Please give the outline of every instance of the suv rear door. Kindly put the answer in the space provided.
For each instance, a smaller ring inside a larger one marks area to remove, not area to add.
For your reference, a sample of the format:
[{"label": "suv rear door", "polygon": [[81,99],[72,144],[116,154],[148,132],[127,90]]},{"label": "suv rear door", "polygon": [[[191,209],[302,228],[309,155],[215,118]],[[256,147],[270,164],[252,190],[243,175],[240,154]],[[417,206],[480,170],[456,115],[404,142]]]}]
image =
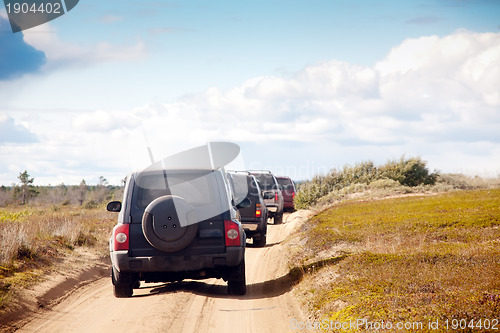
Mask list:
[{"label": "suv rear door", "polygon": [[[217,173],[198,175],[193,172],[184,172],[178,173],[170,173],[167,177],[162,173],[141,174],[135,183],[131,200],[130,251],[131,257],[160,256],[183,256],[201,254],[225,253],[224,230],[224,220],[231,220],[229,208],[223,203],[229,201],[222,199],[216,183]],[[196,237],[182,249],[174,252],[164,252],[152,246],[145,237],[142,222],[146,208],[153,200],[166,195],[176,195],[184,198],[200,215]]]}]

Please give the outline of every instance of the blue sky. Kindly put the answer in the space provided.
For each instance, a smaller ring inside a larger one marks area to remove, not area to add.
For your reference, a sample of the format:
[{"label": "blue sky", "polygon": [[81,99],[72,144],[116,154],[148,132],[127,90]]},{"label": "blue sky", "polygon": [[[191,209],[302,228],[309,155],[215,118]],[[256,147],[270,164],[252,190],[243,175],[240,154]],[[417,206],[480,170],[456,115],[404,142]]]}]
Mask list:
[{"label": "blue sky", "polygon": [[236,142],[242,147],[241,165],[248,169],[265,168],[301,180],[343,165],[369,160],[379,164],[403,156],[419,156],[437,171],[496,176],[500,171],[500,2],[495,0],[375,1],[127,1],[108,1],[80,0],[79,4],[67,14],[44,25],[14,34],[10,30],[4,7],[0,7],[0,183],[9,186],[25,168],[40,185],[77,184],[84,178],[90,185],[103,176],[116,185],[129,171],[146,167],[149,160],[146,147],[150,145],[157,159],[212,140]]}]

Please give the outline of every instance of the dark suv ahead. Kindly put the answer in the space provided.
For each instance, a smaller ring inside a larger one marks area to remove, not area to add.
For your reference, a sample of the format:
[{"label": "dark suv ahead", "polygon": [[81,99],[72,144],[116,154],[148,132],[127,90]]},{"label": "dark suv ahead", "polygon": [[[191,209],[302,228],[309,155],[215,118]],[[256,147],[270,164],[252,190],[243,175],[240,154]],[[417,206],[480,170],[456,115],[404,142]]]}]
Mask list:
[{"label": "dark suv ahead", "polygon": [[278,182],[274,175],[269,171],[250,171],[251,174],[255,176],[258,181],[262,191],[263,195],[264,201],[268,210],[269,217],[273,217],[274,224],[281,224],[283,219],[283,214],[284,202],[282,193]]},{"label": "dark suv ahead", "polygon": [[284,198],[284,210],[287,211],[293,211],[295,210],[294,205],[294,200],[296,192],[294,182],[288,177],[283,176],[279,176],[277,177],[276,177],[281,187],[283,196]]},{"label": "dark suv ahead", "polygon": [[167,170],[145,171],[128,176],[124,191],[123,202],[115,201],[109,203],[107,210],[120,213],[110,241],[110,253],[112,265],[112,281],[115,297],[130,297],[133,293],[133,288],[139,288],[140,281],[151,282],[165,282],[192,279],[221,278],[228,282],[228,294],[246,294],[245,264],[244,260],[246,237],[240,222],[237,217],[237,208],[243,208],[249,204],[249,200],[244,200],[235,208],[226,172],[221,169],[183,169],[181,170]]},{"label": "dark suv ahead", "polygon": [[253,244],[258,247],[263,247],[266,245],[267,233],[267,221],[268,217],[267,208],[262,197],[262,193],[255,176],[246,171],[231,171],[228,173],[232,184],[234,193],[236,197],[235,201],[237,204],[241,202],[246,198],[250,201],[250,206],[239,209],[241,222],[247,238],[253,238]]}]

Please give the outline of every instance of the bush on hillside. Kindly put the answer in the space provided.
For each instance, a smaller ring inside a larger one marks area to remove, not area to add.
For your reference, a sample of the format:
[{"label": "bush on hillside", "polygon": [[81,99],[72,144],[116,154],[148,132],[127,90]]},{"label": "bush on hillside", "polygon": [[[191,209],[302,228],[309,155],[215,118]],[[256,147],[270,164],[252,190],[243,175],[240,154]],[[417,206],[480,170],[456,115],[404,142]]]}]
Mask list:
[{"label": "bush on hillside", "polygon": [[[439,176],[437,172],[430,173],[426,166],[426,162],[414,157],[406,159],[403,157],[399,160],[389,161],[384,165],[377,167],[371,161],[358,163],[354,165],[347,165],[341,170],[334,169],[324,176],[316,176],[310,181],[305,182],[300,188],[295,198],[295,205],[297,209],[305,209],[318,202],[319,199],[331,193],[336,191],[342,194],[352,192],[355,184],[373,185],[378,188],[393,188],[399,186],[415,187],[422,185],[434,185]],[[347,192],[342,190],[349,187]]]},{"label": "bush on hillside", "polygon": [[394,180],[399,182],[401,185],[413,187],[421,185],[434,185],[437,179],[438,174],[436,172],[430,173],[426,166],[426,162],[421,160],[420,158],[412,158],[406,159],[403,157],[398,161],[390,161],[381,167],[379,169],[381,179],[385,178]]}]

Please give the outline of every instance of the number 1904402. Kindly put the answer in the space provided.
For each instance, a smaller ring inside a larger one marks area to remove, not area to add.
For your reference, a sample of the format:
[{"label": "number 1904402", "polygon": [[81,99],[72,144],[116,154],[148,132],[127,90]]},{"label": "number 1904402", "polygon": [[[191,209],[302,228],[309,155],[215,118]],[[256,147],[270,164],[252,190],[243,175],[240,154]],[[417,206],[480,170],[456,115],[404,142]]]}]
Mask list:
[{"label": "number 1904402", "polygon": [[444,324],[445,324],[446,329],[450,329],[455,330],[459,329],[464,330],[464,329],[489,330],[500,330],[499,323],[499,319],[473,319],[469,320],[463,319],[453,319],[451,320],[445,320]]},{"label": "number 1904402", "polygon": [[28,13],[37,14],[62,14],[62,10],[61,3],[52,3],[50,2],[38,4],[25,2],[17,3],[17,2],[12,4],[7,2],[6,9],[8,14],[14,13],[15,14],[30,14]]}]

